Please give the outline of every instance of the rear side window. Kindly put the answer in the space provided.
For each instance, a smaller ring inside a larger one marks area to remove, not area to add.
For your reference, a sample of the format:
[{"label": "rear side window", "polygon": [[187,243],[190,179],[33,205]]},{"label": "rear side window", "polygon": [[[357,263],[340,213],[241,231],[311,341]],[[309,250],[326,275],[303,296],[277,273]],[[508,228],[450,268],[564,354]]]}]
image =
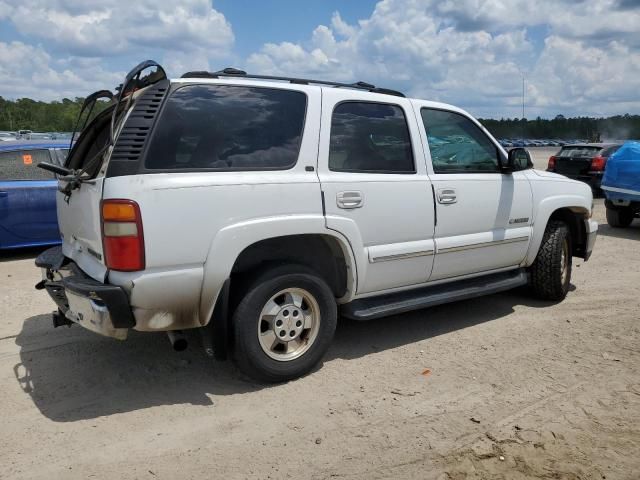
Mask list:
[{"label": "rear side window", "polygon": [[362,173],[395,173],[406,174],[415,173],[415,169],[410,137],[404,111],[397,105],[363,102],[347,102],[337,105],[333,113],[330,138],[329,169],[335,171]]},{"label": "rear side window", "polygon": [[189,85],[176,90],[167,101],[157,125],[146,156],[145,165],[146,169],[171,170],[271,170],[286,169],[295,165],[299,153],[306,110],[306,95],[301,92],[268,88],[220,85]]},{"label": "rear side window", "polygon": [[494,173],[499,171],[498,149],[482,130],[468,118],[463,115],[450,111],[422,108],[421,115],[427,136],[433,167],[435,173]]},{"label": "rear side window", "polygon": [[5,180],[55,180],[54,174],[37,167],[38,163],[43,162],[51,162],[51,157],[47,149],[32,149],[30,150],[21,150],[5,152],[0,152],[0,181]]}]

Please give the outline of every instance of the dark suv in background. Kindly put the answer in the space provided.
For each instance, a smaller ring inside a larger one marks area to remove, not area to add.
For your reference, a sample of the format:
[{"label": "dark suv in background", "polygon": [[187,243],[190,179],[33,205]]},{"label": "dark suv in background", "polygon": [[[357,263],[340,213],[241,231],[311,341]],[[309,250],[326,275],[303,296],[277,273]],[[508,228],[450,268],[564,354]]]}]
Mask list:
[{"label": "dark suv in background", "polygon": [[549,158],[547,171],[553,172],[564,175],[570,178],[580,180],[589,184],[592,188],[594,193],[601,194],[600,185],[608,157],[617,151],[622,144],[620,143],[581,143],[565,145],[561,148],[559,152]]}]

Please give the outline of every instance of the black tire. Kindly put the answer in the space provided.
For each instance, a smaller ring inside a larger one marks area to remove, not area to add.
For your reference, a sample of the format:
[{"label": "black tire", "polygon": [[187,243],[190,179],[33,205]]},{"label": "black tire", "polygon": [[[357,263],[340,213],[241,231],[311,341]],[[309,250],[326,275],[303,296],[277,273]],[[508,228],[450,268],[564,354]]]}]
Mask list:
[{"label": "black tire", "polygon": [[634,218],[634,211],[630,208],[606,208],[606,217],[608,225],[614,228],[624,228],[629,226],[632,222]]},{"label": "black tire", "polygon": [[[536,258],[530,269],[532,290],[537,297],[544,300],[557,301],[564,299],[569,289],[572,265],[570,232],[568,227],[564,222],[551,220],[546,227],[541,245]],[[563,249],[564,253],[564,267],[565,275],[563,275]]]},{"label": "black tire", "polygon": [[[233,315],[234,343],[234,359],[239,369],[245,374],[261,382],[283,382],[305,375],[319,363],[332,342],[337,322],[337,306],[333,293],[324,280],[313,271],[303,266],[295,265],[287,265],[274,267],[258,275],[247,287]],[[261,326],[260,320],[262,309],[273,296],[288,288],[302,289],[311,295],[315,301],[319,310],[319,327],[313,341],[299,357],[284,361],[271,358],[263,349],[258,337]]]}]

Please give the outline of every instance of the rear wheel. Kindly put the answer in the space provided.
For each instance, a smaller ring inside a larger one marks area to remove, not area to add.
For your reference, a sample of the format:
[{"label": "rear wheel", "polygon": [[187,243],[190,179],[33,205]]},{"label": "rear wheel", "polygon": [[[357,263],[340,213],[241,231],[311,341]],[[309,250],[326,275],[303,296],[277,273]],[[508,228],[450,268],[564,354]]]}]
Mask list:
[{"label": "rear wheel", "polygon": [[634,211],[630,208],[617,208],[615,209],[606,207],[606,216],[607,222],[611,227],[618,228],[624,228],[629,226],[632,222],[634,218]]},{"label": "rear wheel", "polygon": [[547,224],[541,245],[536,258],[530,269],[531,275],[531,286],[535,294],[539,298],[546,300],[559,301],[565,298],[569,288],[571,275],[572,264],[570,236],[569,228],[564,222],[552,220]]},{"label": "rear wheel", "polygon": [[304,375],[319,363],[332,341],[337,321],[337,308],[333,293],[321,277],[303,266],[285,266],[274,268],[257,277],[247,289],[233,316],[235,339],[234,357],[239,368],[244,373],[260,381],[271,382],[287,381]]}]

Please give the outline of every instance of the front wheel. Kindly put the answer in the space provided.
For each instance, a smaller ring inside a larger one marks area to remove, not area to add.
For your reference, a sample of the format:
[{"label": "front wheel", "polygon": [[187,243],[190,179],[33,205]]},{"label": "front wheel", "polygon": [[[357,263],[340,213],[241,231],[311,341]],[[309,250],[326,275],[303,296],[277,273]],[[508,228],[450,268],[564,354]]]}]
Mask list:
[{"label": "front wheel", "polygon": [[541,245],[536,258],[530,269],[531,275],[531,286],[536,296],[544,300],[559,301],[564,299],[569,289],[572,268],[571,243],[569,228],[564,222],[551,220],[547,225]]},{"label": "front wheel", "polygon": [[634,218],[634,211],[630,208],[619,208],[615,209],[611,208],[606,208],[606,217],[608,225],[615,228],[624,228],[629,226],[632,222]]},{"label": "front wheel", "polygon": [[235,311],[233,319],[235,337],[234,358],[241,371],[257,380],[267,382],[280,382],[290,380],[306,374],[319,363],[332,341],[337,321],[337,307],[333,293],[324,280],[312,271],[302,266],[285,266],[275,268],[259,275],[247,290]]}]

